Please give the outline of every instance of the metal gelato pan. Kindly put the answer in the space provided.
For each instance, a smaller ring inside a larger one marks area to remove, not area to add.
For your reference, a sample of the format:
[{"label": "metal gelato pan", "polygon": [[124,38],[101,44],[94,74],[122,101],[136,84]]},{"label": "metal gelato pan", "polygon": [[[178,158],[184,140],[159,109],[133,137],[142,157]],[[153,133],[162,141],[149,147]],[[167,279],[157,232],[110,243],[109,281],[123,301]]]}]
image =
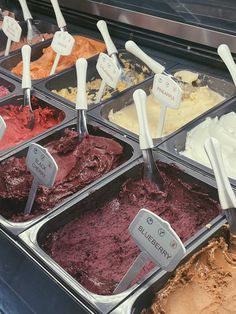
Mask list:
[{"label": "metal gelato pan", "polygon": [[[123,151],[119,165],[114,169],[106,173],[97,179],[95,178],[93,182],[89,181],[85,187],[76,189],[73,194],[70,193],[62,194],[61,201],[57,205],[50,209],[42,212],[37,210],[37,214],[27,221],[19,221],[18,216],[13,222],[12,215],[13,210],[14,214],[23,212],[26,204],[26,199],[24,198],[18,201],[9,199],[0,199],[0,224],[13,235],[17,235],[37,222],[48,214],[64,205],[65,203],[88,190],[95,186],[94,189],[96,189],[96,185],[97,183],[106,179],[113,174],[115,178],[121,173],[123,173],[128,165],[130,163],[140,156],[140,152],[137,144],[106,128],[98,125],[95,121],[89,121],[88,125],[90,134],[93,135],[110,138],[115,140],[123,146]],[[64,130],[67,128],[74,130],[76,129],[76,120],[69,122],[56,130],[52,130],[46,135],[36,139],[32,142],[36,142],[43,146],[50,142],[58,139],[65,134]],[[14,150],[9,157],[26,157],[28,150],[29,143],[15,153]],[[83,177],[90,168],[92,170],[94,166],[92,161],[90,161],[90,165],[85,170],[81,169],[81,177]],[[70,161],[67,157],[67,152],[64,153],[66,162]],[[5,159],[3,162],[4,163],[9,159]],[[67,182],[68,186],[71,183]],[[99,164],[102,168],[104,166]],[[95,159],[94,163],[96,163]]]},{"label": "metal gelato pan", "polygon": [[[55,25],[42,20],[33,20],[33,23],[37,28],[40,32],[40,33],[45,34],[45,33],[49,34],[53,34],[60,29],[57,28],[59,27]],[[0,31],[0,56],[4,56],[7,40],[7,38],[3,31]],[[27,36],[27,23],[25,22],[21,22],[19,23],[22,29],[21,40],[22,42]],[[11,55],[20,51],[20,48],[10,52]],[[49,40],[46,40],[44,41],[49,42]],[[34,43],[33,45],[30,46],[34,46]],[[27,42],[24,43],[27,44]]]},{"label": "metal gelato pan", "polygon": [[2,86],[8,89],[9,93],[8,95],[1,97],[0,96],[0,101],[4,100],[6,98],[11,97],[16,94],[21,92],[21,87],[19,83],[8,77],[3,74],[1,74],[0,81],[0,86]]},{"label": "metal gelato pan", "polygon": [[[208,117],[214,118],[215,116],[220,117],[225,114],[232,112],[236,112],[236,99],[235,97],[222,104],[222,105],[212,109],[203,115],[196,119],[190,124],[186,125],[185,127],[181,129],[172,136],[166,141],[161,144],[159,148],[164,151],[178,159],[180,161],[186,163],[191,167],[198,171],[214,178],[213,170],[195,161],[180,154],[180,152],[185,150],[185,146],[187,133],[202,122]],[[233,186],[236,187],[236,180],[230,179]]]},{"label": "metal gelato pan", "polygon": [[[112,110],[114,114],[115,113],[128,106],[133,104],[133,93],[137,87],[135,87],[113,100],[103,104],[102,105],[91,110],[89,114],[98,120],[102,123],[108,125],[119,132],[126,135],[131,138],[137,141],[138,140],[138,136],[129,130],[119,126],[113,122],[109,120],[109,114]],[[209,74],[205,74],[192,68],[187,68],[180,65],[175,67],[168,70],[174,73],[181,70],[188,70],[192,72],[197,72],[199,75],[200,83],[197,84],[200,86],[206,86],[210,87],[214,91],[216,91],[227,99],[233,96],[236,91],[235,86],[231,83],[221,78],[213,76]],[[148,96],[150,95],[153,82],[152,78],[139,85],[138,88],[144,89]],[[159,144],[164,141],[172,135],[170,134],[161,138],[154,138],[154,143],[155,145]],[[133,125],[131,120],[129,125]],[[193,122],[191,120],[188,125]],[[222,102],[221,103],[215,106],[219,106]],[[172,133],[174,135],[176,131]],[[180,130],[183,128],[181,126]]]},{"label": "metal gelato pan", "polygon": [[[0,69],[2,72],[18,81],[21,81],[21,76],[18,76],[11,72],[11,71],[16,65],[22,61],[22,58],[21,51],[17,50],[19,51],[14,53],[6,57],[3,57],[0,61]],[[32,46],[31,55],[31,62],[36,60],[40,58],[43,54],[44,47],[45,48],[46,48],[50,46],[51,42],[51,40],[47,40],[43,42],[41,42]],[[83,33],[79,33],[79,29],[76,33],[77,35],[78,33],[82,36],[89,38],[94,39],[99,42],[99,40],[91,37],[92,36],[81,34]],[[41,79],[36,79],[31,81],[33,85],[43,80]],[[75,33],[73,27],[72,30],[72,34],[74,34]]]},{"label": "metal gelato pan", "polygon": [[[75,103],[51,91],[54,90],[59,91],[62,89],[66,89],[75,88],[77,85],[76,71],[74,67],[73,69],[69,69],[62,72],[42,81],[35,86],[37,90],[38,89],[48,94],[52,97],[64,103],[68,106],[73,108],[75,107]],[[144,80],[154,75],[147,66],[141,61],[131,54],[124,50],[120,50],[119,55],[122,61],[124,60],[128,62],[132,66],[134,71],[139,75],[143,74]],[[128,91],[133,87],[127,87],[121,92],[117,91],[109,93],[107,98],[103,100],[98,104],[95,104],[95,100],[96,92],[100,86],[99,84],[95,84],[97,89],[91,89],[90,90],[87,98],[94,102],[88,106],[89,110],[103,103],[109,99],[112,99],[118,95],[123,94]],[[96,81],[94,80],[101,79],[96,69],[97,57],[92,59],[88,61],[87,78],[87,82]],[[76,94],[74,91],[70,95],[70,97],[75,96],[76,98]],[[113,91],[110,88],[109,91]],[[94,88],[94,86],[90,87]]]},{"label": "metal gelato pan", "polygon": [[[116,197],[121,194],[120,190],[124,183],[131,179],[140,178],[143,165],[142,159],[138,159],[128,167],[126,172],[102,182],[96,186],[89,190],[85,194],[73,199],[73,201],[62,207],[31,228],[21,234],[19,237],[25,244],[37,257],[65,286],[71,290],[74,295],[82,297],[87,304],[98,312],[103,314],[108,313],[126,299],[131,294],[148,278],[160,269],[156,266],[137,283],[122,293],[115,295],[102,295],[91,292],[75,279],[47,254],[43,245],[52,234],[75,219],[81,220],[82,218],[86,220],[88,227],[93,228],[93,220],[87,217],[88,214],[98,216],[96,222],[103,221],[100,215],[101,207],[106,204],[107,212],[110,208],[111,214],[117,210],[119,215],[120,208],[116,201]],[[217,191],[214,186],[214,181],[206,178],[194,172],[185,166],[177,163],[172,159],[157,151],[154,158],[171,165],[174,161],[180,169],[176,176],[182,179],[185,185],[190,183],[193,189],[208,193],[212,199],[217,200]],[[205,227],[199,227],[200,230],[184,243],[187,248],[191,247],[192,243],[201,236],[208,234],[211,229],[222,219],[222,215],[216,209],[216,215],[211,221],[207,221]],[[115,238],[115,230],[122,228],[122,226],[117,226],[113,223],[118,220],[113,216],[104,228],[111,227],[111,232],[110,237]],[[88,254],[87,258],[95,261],[96,257],[90,257],[87,248],[87,244],[83,244],[83,249],[79,250],[75,242],[73,240],[73,247],[77,247],[79,256],[84,256],[84,254]],[[99,223],[99,230],[95,232],[95,242],[98,237],[101,229]],[[82,237],[88,237],[89,231],[83,231]],[[99,243],[106,247],[106,243],[99,238]],[[116,260],[119,258],[118,253],[114,255]],[[75,240],[74,232],[69,232],[72,236]],[[175,164],[170,169],[176,169]],[[86,274],[86,270],[81,270],[81,272]],[[109,216],[107,214],[108,219],[104,219],[104,221],[109,220]],[[76,231],[82,228],[76,227]],[[69,248],[72,245],[68,241]],[[114,200],[113,201],[111,206],[110,200]],[[91,243],[94,241],[89,238]],[[56,249],[57,252],[61,249]],[[127,218],[129,216],[127,211]],[[94,278],[96,284],[96,278]]]},{"label": "metal gelato pan", "polygon": [[[55,101],[50,99],[39,92],[32,90],[32,100],[33,98],[32,105],[33,110],[36,109],[39,105],[43,108],[47,107],[49,108],[56,108],[56,116],[62,118],[62,121],[53,127],[46,130],[45,131],[14,146],[0,151],[0,161],[6,158],[13,153],[11,152],[17,151],[30,142],[35,140],[36,138],[40,138],[46,134],[53,132],[60,127],[65,123],[72,120],[75,116],[75,112]],[[21,91],[21,94],[19,94],[20,89],[18,89],[18,94],[0,101],[0,107],[7,105],[20,106],[24,105],[24,97]]]},{"label": "metal gelato pan", "polygon": [[[155,294],[165,287],[169,279],[170,279],[174,276],[175,272],[168,273],[164,271],[160,271],[135,292],[132,296],[114,310],[111,314],[141,314],[143,309],[148,309],[151,305],[155,296]],[[188,261],[193,254],[198,251],[202,248],[207,245],[208,241],[213,238],[224,237],[227,243],[229,243],[229,235],[228,228],[224,225],[226,221],[222,220],[217,224],[206,234],[201,237],[195,241],[193,245],[188,249],[187,253],[183,259],[180,264],[181,265]]]}]

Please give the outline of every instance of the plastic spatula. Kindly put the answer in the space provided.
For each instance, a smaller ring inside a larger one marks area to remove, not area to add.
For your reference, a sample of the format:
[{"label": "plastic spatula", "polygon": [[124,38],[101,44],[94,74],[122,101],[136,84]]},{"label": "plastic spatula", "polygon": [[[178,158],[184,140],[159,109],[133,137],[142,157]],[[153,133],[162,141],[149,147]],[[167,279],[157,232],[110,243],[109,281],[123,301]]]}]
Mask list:
[{"label": "plastic spatula", "polygon": [[139,126],[139,138],[140,148],[142,152],[144,163],[144,176],[150,180],[156,183],[160,190],[164,191],[164,182],[154,160],[152,149],[154,147],[153,143],[148,126],[148,123],[146,109],[146,98],[147,98],[146,94],[142,89],[138,89],[133,93],[133,97],[137,112],[138,116]]},{"label": "plastic spatula", "polygon": [[31,51],[31,47],[28,45],[24,45],[21,50],[22,51],[23,69],[22,84],[22,88],[24,92],[24,106],[27,106],[29,109],[29,119],[27,123],[27,127],[30,129],[33,129],[35,121],[34,113],[32,109],[31,102],[31,88],[32,86],[30,74],[30,65]]},{"label": "plastic spatula", "polygon": [[235,87],[236,85],[236,65],[230,51],[229,47],[225,44],[221,44],[218,48],[217,51],[219,55],[225,64],[229,71],[233,80]]},{"label": "plastic spatula", "polygon": [[76,63],[77,83],[77,96],[76,100],[77,118],[77,130],[79,133],[79,140],[82,140],[88,133],[86,117],[87,107],[87,97],[86,86],[87,66],[87,60],[83,58],[79,58]]},{"label": "plastic spatula", "polygon": [[217,139],[211,137],[205,141],[205,149],[211,164],[215,177],[218,189],[218,193],[220,202],[222,208],[225,212],[229,225],[230,229],[230,233],[234,236],[236,236],[236,198],[231,186],[224,167],[221,151],[220,145]]},{"label": "plastic spatula", "polygon": [[51,0],[51,1],[55,14],[58,26],[61,31],[67,31],[67,26],[65,20],[63,16],[59,5],[57,0]]},{"label": "plastic spatula", "polygon": [[37,28],[33,23],[33,19],[31,14],[29,10],[27,5],[26,0],[19,0],[20,4],[22,8],[24,19],[27,23],[27,29],[28,27],[27,36],[27,41],[30,45],[32,43],[32,39],[35,37],[39,36],[41,34],[39,30]]}]

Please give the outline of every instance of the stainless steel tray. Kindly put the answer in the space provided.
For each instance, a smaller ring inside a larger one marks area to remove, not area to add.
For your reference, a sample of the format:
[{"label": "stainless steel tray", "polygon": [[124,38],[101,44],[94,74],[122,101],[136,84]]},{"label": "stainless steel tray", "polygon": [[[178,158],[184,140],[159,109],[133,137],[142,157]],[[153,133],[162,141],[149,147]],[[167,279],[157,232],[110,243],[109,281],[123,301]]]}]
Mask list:
[{"label": "stainless steel tray", "polygon": [[[40,261],[75,295],[83,298],[90,306],[100,313],[108,313],[127,298],[151,276],[155,273],[159,271],[158,267],[154,268],[137,283],[127,290],[120,294],[116,295],[99,295],[91,292],[85,288],[71,276],[60,266],[43,250],[41,246],[47,236],[66,224],[74,218],[86,213],[94,208],[100,208],[115,196],[124,182],[131,178],[139,178],[141,175],[142,163],[142,159],[138,159],[128,167],[126,172],[115,177],[111,176],[105,181],[94,187],[85,194],[79,196],[67,205],[62,207],[31,228],[22,233],[19,237],[23,242]],[[190,169],[163,154],[156,152],[155,157],[160,160],[169,164],[175,162],[183,172],[177,174],[186,182],[195,183],[208,191],[210,196],[217,201],[218,197],[214,181],[197,174]],[[211,221],[206,222],[207,225],[202,228],[185,243],[187,249],[191,247],[195,240],[202,236],[207,235],[214,226],[222,220],[222,215],[216,213],[216,217]]]}]

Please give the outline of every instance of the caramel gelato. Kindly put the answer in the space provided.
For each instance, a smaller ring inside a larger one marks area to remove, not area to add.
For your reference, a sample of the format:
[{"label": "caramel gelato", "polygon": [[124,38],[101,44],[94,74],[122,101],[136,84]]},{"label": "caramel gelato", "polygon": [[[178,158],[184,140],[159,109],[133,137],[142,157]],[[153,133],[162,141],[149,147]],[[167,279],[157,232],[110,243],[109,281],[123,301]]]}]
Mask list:
[{"label": "caramel gelato", "polygon": [[211,314],[236,313],[236,262],[229,250],[224,238],[222,237],[211,240],[208,245],[192,256],[190,260],[176,271],[174,278],[170,280],[162,290],[156,293],[153,303],[149,309],[144,309],[140,314],[182,314],[186,313],[201,314]]}]

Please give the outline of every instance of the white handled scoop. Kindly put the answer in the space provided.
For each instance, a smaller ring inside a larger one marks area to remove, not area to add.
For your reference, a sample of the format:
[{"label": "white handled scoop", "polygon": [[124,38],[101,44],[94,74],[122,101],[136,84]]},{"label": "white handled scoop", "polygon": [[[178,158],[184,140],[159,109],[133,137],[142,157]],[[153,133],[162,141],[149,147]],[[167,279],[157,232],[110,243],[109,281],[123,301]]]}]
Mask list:
[{"label": "white handled scoop", "polygon": [[211,137],[205,141],[205,149],[211,164],[215,177],[218,189],[218,193],[220,202],[222,208],[225,212],[229,225],[230,229],[230,233],[236,237],[236,198],[234,193],[232,189],[224,167],[221,151],[220,145],[217,139]]},{"label": "white handled scoop", "polygon": [[118,51],[112,40],[108,30],[106,22],[104,20],[100,20],[97,22],[97,26],[102,36],[106,46],[108,54],[115,62],[116,63],[118,68],[121,69],[121,74],[120,78],[123,82],[129,86],[133,85],[132,81],[137,74],[133,70],[129,69],[128,71],[125,71],[124,66],[119,57],[118,52]]},{"label": "white handled scoop", "polygon": [[21,50],[22,51],[23,69],[22,84],[22,88],[24,92],[24,106],[27,106],[29,109],[29,119],[27,123],[27,127],[30,129],[33,129],[35,121],[34,115],[31,104],[31,88],[32,86],[30,74],[30,65],[31,51],[31,47],[28,45],[24,45]]},{"label": "white handled scoop", "polygon": [[152,149],[154,147],[151,135],[149,130],[146,109],[146,98],[147,98],[146,94],[142,89],[138,89],[133,93],[133,97],[137,112],[139,124],[139,138],[140,148],[142,152],[144,163],[144,177],[145,177],[157,184],[160,190],[164,191],[164,182],[154,160]]},{"label": "white handled scoop", "polygon": [[24,20],[26,21],[28,30],[27,35],[27,41],[30,45],[32,43],[32,39],[35,37],[39,36],[41,34],[39,30],[37,28],[33,23],[33,19],[31,14],[29,10],[27,5],[26,0],[19,0],[23,12]]},{"label": "white handled scoop", "polygon": [[58,26],[61,31],[67,31],[67,26],[65,20],[63,16],[59,5],[57,0],[51,0],[51,1],[55,14]]},{"label": "white handled scoop", "polygon": [[149,56],[140,48],[139,49],[138,45],[133,41],[130,40],[126,42],[125,47],[127,51],[131,53],[146,64],[155,74],[160,74],[164,72],[166,68]]},{"label": "white handled scoop", "polygon": [[[166,71],[165,72],[165,67],[158,62],[153,59],[149,56],[134,42],[130,40],[126,42],[125,46],[126,50],[133,54],[134,55],[142,61],[156,74],[164,74],[171,77],[172,79],[181,84],[181,87],[187,87],[189,84],[179,78],[177,78],[170,73]],[[194,83],[194,81],[198,79],[198,76],[196,76],[194,80],[190,83]]]},{"label": "white handled scoop", "polygon": [[229,47],[225,44],[221,44],[218,48],[217,51],[219,55],[225,64],[229,71],[233,80],[235,87],[236,85],[236,65],[230,51]]},{"label": "white handled scoop", "polygon": [[81,141],[88,133],[86,117],[87,107],[87,97],[86,86],[87,66],[87,60],[83,58],[79,58],[76,63],[77,83],[77,96],[76,100],[77,120],[77,130],[79,134],[79,141]]}]

